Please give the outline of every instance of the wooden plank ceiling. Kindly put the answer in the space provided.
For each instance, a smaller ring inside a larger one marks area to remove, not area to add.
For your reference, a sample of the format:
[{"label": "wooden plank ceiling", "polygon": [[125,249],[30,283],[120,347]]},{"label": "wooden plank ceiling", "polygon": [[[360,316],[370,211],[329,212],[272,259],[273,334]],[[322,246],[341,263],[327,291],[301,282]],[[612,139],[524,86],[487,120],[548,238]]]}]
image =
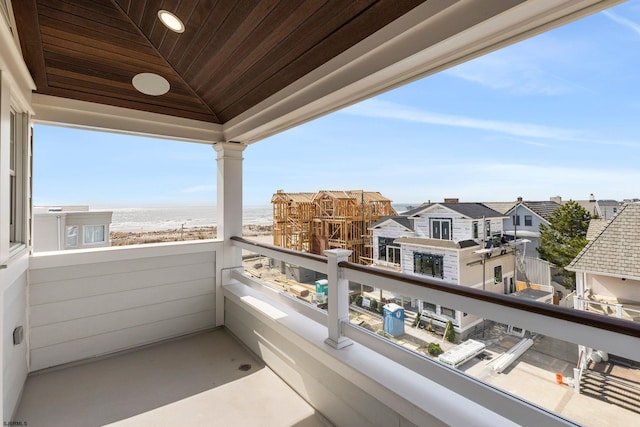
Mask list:
[{"label": "wooden plank ceiling", "polygon": [[[119,0],[20,0],[12,2],[22,51],[39,93],[217,123],[225,123],[331,59],[426,0]],[[131,84],[133,76],[146,72],[159,74],[169,81],[171,88],[166,95],[152,96],[139,93]],[[157,12],[162,9],[172,12],[184,22],[186,30],[180,34],[170,31],[159,21]]]}]

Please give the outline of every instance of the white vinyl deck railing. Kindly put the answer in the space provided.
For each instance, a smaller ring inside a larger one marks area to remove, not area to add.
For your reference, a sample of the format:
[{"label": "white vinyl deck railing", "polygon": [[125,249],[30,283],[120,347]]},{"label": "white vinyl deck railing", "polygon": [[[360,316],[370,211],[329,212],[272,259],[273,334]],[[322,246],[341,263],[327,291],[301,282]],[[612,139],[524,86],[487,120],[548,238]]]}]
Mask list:
[{"label": "white vinyl deck railing", "polygon": [[234,247],[326,274],[329,280],[328,309],[324,312],[293,297],[268,289],[258,280],[245,275],[239,267],[231,277],[244,284],[280,300],[300,313],[327,326],[327,343],[338,349],[346,347],[352,342],[357,342],[468,399],[520,425],[574,425],[573,423],[545,409],[493,387],[479,380],[406,349],[362,328],[349,324],[349,281],[384,289],[396,294],[435,302],[502,323],[518,327],[575,344],[598,349],[606,349],[609,353],[633,360],[638,358],[637,350],[640,346],[640,324],[601,315],[469,288],[437,282],[431,279],[410,276],[347,262],[349,251],[339,250],[326,251],[327,257],[301,253],[269,245],[256,243],[239,237],[231,237]]}]

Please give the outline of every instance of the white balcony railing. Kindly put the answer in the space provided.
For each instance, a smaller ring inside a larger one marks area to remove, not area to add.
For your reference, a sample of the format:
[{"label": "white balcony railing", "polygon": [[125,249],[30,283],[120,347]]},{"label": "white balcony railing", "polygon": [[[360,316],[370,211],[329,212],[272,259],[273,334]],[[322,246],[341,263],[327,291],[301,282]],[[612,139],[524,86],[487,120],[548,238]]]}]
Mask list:
[{"label": "white balcony railing", "polygon": [[[395,294],[434,302],[498,322],[514,326],[578,345],[599,349],[606,349],[609,353],[633,360],[638,359],[637,350],[640,346],[640,324],[580,311],[459,286],[446,284],[347,262],[348,251],[337,250],[327,251],[327,257],[300,253],[233,237],[233,247],[327,274],[329,280],[328,309],[324,312],[293,297],[264,286],[260,280],[247,276],[240,267],[234,271],[227,286],[233,286],[226,295],[241,300],[243,292],[238,286],[248,287],[266,297],[265,301],[273,301],[290,308],[304,318],[312,320],[324,328],[325,342],[335,349],[330,352],[336,359],[336,364],[345,363],[361,374],[376,378],[381,370],[397,372],[392,376],[405,379],[389,381],[386,388],[393,391],[395,397],[402,397],[403,404],[409,403],[445,422],[456,423],[445,418],[471,411],[466,405],[473,404],[507,421],[522,425],[574,425],[572,421],[563,418],[552,412],[409,350],[349,322],[349,281],[387,290]],[[367,365],[362,358],[354,361],[354,354],[358,354],[361,349],[383,356],[385,366],[371,366],[371,371],[367,373]],[[458,397],[454,399],[442,400],[432,391],[437,384]],[[417,376],[424,379],[429,385],[416,391],[413,387]],[[276,310],[271,319],[277,320],[288,316]],[[496,419],[475,420],[476,424],[489,424]],[[410,377],[400,369],[408,369],[416,375]],[[395,401],[387,399],[384,403],[393,408]],[[419,418],[413,419],[405,412],[410,421],[419,423]],[[396,401],[398,412],[403,407]],[[288,327],[295,328],[289,320]]]}]

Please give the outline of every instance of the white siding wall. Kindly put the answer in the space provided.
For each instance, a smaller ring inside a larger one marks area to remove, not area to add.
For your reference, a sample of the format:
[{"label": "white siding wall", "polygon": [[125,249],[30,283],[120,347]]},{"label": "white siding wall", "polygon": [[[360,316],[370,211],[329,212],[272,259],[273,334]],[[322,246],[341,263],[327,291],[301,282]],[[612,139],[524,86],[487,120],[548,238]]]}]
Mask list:
[{"label": "white siding wall", "polygon": [[[420,218],[416,218],[414,223],[415,233],[415,237],[431,238],[430,219],[451,219],[452,223],[451,234],[453,241],[460,241],[473,239],[472,223],[478,220],[478,239],[483,237],[482,219],[469,219],[459,214],[454,213],[451,211],[443,208],[421,214]],[[490,222],[491,234],[498,234],[503,232],[503,220],[499,218],[486,218]]]},{"label": "white siding wall", "polygon": [[112,352],[212,327],[215,325],[215,264],[216,252],[221,250],[221,243],[208,241],[163,244],[52,253],[32,256],[30,266],[29,304],[30,310],[30,354],[32,371],[69,362]]},{"label": "white siding wall", "polygon": [[451,210],[443,208],[436,208],[426,213],[421,213],[420,218],[416,218],[414,224],[414,228],[416,232],[416,237],[431,238],[430,219],[452,219],[452,239],[456,241],[469,239],[470,237],[465,230],[464,221],[460,221],[464,218],[460,215],[452,212]]},{"label": "white siding wall", "polygon": [[375,229],[372,231],[373,241],[373,259],[378,260],[379,258],[379,238],[391,238],[410,237],[414,236],[412,232],[408,231],[398,223],[391,223],[379,229]]},{"label": "white siding wall", "polygon": [[[26,316],[27,294],[27,273],[28,257],[25,252],[25,255],[11,261],[5,269],[0,270],[0,282],[2,286],[3,301],[2,306],[2,368],[3,372],[2,381],[3,398],[2,403],[4,419],[10,420],[16,407],[28,372],[27,359],[27,321]],[[13,332],[15,327],[23,326],[25,337],[20,345],[13,345]]]},{"label": "white siding wall", "polygon": [[[33,250],[36,252],[60,250],[58,248],[59,239],[61,245],[64,245],[63,237],[63,233],[58,234],[58,221],[57,216],[51,215],[34,215],[33,244]],[[64,230],[65,225],[61,218],[60,230]]]},{"label": "white siding wall", "polygon": [[435,278],[439,280],[443,280],[448,283],[458,284],[458,278],[459,274],[458,267],[458,252],[454,250],[449,250],[441,248],[417,246],[418,245],[402,244],[402,272],[410,275],[414,275],[424,277],[423,275],[414,273],[414,253],[418,252],[436,255],[443,256],[443,279]]},{"label": "white siding wall", "polygon": [[[516,234],[521,231],[525,231],[539,233],[539,228],[540,224],[548,225],[548,222],[544,220],[524,206],[520,206],[517,210],[520,220],[520,224],[516,228]],[[538,257],[537,247],[539,246],[539,238],[529,237],[524,237],[532,242],[526,244],[526,256]],[[504,230],[514,231],[513,218],[515,213],[515,209],[506,214],[510,217],[503,221]],[[525,215],[530,215],[532,218],[532,226],[525,226]]]}]

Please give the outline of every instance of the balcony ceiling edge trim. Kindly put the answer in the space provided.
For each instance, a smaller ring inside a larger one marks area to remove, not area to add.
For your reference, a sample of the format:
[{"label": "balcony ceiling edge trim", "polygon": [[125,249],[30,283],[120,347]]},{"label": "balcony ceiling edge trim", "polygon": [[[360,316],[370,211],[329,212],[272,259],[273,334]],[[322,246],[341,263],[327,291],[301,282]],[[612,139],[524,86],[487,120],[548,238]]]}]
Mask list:
[{"label": "balcony ceiling edge trim", "polygon": [[0,62],[1,68],[7,67],[15,78],[20,78],[20,83],[21,87],[27,87],[32,90],[36,90],[36,85],[23,58],[19,47],[15,42],[10,30],[4,22],[0,22]]},{"label": "balcony ceiling edge trim", "polygon": [[142,111],[41,94],[32,94],[32,102],[35,113],[33,120],[37,123],[56,125],[141,136],[208,144],[224,140],[222,129],[221,125],[212,123]]},{"label": "balcony ceiling edge trim", "polygon": [[[496,11],[496,16],[474,24],[450,37],[442,36],[441,40],[433,40],[440,35],[434,33],[434,27],[443,25],[438,21],[442,16],[446,22],[458,15],[471,14],[474,3],[450,1],[438,8],[434,2],[427,2],[387,26],[335,58],[239,116],[222,125],[226,139],[249,144],[415,80],[446,69],[552,28],[618,3],[622,0],[563,0],[550,2],[528,2]],[[446,31],[446,24],[441,30]]]}]

